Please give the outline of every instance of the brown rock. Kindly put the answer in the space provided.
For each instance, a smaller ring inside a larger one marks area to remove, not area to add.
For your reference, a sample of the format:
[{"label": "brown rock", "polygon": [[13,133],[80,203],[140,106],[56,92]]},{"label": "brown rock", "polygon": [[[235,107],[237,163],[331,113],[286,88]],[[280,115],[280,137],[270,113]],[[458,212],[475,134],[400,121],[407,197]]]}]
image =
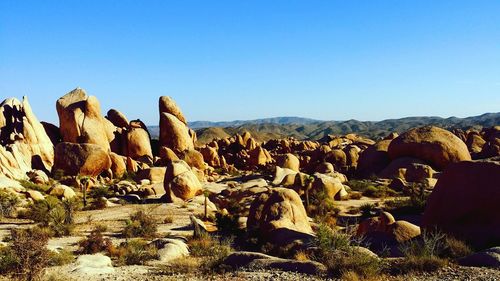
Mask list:
[{"label": "brown rock", "polygon": [[126,118],[124,114],[123,114],[117,110],[113,109],[110,109],[107,113],[106,117],[113,125],[117,127],[124,128],[128,127],[129,123],[128,119]]},{"label": "brown rock", "polygon": [[187,163],[181,160],[177,161],[171,161],[167,163],[166,171],[164,181],[165,194],[165,198],[167,202],[172,202],[177,199],[186,200],[190,199],[194,197],[201,192],[202,185]]},{"label": "brown rock", "polygon": [[500,197],[500,162],[471,162],[467,161],[451,165],[441,174],[435,187],[428,200],[423,219],[424,228],[432,229],[436,226],[443,231],[466,240],[475,247],[483,247],[495,244],[500,240],[500,205],[498,201]]},{"label": "brown rock", "polygon": [[361,152],[358,161],[357,171],[360,176],[366,177],[377,174],[390,164],[390,160],[388,150],[391,140],[383,140],[369,147],[365,151]]},{"label": "brown rock", "polygon": [[127,142],[127,156],[135,160],[139,160],[148,163],[152,163],[153,157],[149,134],[147,131],[141,128],[130,128],[126,134]]},{"label": "brown rock", "polygon": [[186,150],[194,149],[193,141],[190,134],[187,126],[173,115],[168,113],[160,113],[160,146],[165,146],[171,149],[177,153]]},{"label": "brown rock", "polygon": [[171,97],[167,96],[161,96],[159,100],[159,108],[160,114],[162,113],[166,113],[170,114],[174,116],[181,122],[185,125],[187,125],[187,121],[182,112],[175,102]]},{"label": "brown rock", "polygon": [[103,172],[111,168],[112,163],[108,152],[104,150],[101,146],[93,144],[80,144],[64,142],[57,145],[55,149],[55,162],[52,171],[63,170],[65,175],[70,175],[74,176],[78,175],[87,176],[97,176]]},{"label": "brown rock", "polygon": [[181,160],[185,161],[190,167],[199,169],[200,170],[205,170],[205,164],[204,159],[202,154],[196,150],[192,149],[193,150],[186,150],[180,153],[179,157],[180,155]]},{"label": "brown rock", "polygon": [[439,169],[443,169],[449,164],[472,159],[465,143],[449,131],[436,127],[430,126],[426,126],[407,131],[392,141],[389,147],[388,152],[392,159],[403,157],[414,157],[424,161]]},{"label": "brown rock", "polygon": [[288,153],[278,158],[277,165],[278,166],[282,168],[286,168],[298,172],[300,171],[300,162],[298,158],[294,155],[290,153]]},{"label": "brown rock", "polygon": [[113,177],[117,179],[121,179],[127,170],[126,162],[126,158],[115,153],[111,152],[109,155],[111,160],[111,170],[113,174]]}]

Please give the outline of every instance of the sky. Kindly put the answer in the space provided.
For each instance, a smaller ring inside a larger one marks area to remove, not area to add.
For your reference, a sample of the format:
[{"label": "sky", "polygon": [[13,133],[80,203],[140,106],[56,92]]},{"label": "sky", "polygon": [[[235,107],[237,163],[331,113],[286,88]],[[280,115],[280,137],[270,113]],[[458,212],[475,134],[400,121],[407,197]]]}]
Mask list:
[{"label": "sky", "polygon": [[412,116],[465,117],[500,111],[500,1],[422,0],[325,0],[268,0],[196,1],[60,0],[29,1],[19,0],[0,0],[0,98],[27,96],[38,119],[59,124],[55,106],[57,99],[78,86],[100,99],[103,116],[111,108],[118,109],[130,119],[140,119],[151,126],[158,123],[158,97],[164,95],[172,96],[190,121],[200,120],[223,121],[285,116],[297,116],[325,120],[379,120]]}]

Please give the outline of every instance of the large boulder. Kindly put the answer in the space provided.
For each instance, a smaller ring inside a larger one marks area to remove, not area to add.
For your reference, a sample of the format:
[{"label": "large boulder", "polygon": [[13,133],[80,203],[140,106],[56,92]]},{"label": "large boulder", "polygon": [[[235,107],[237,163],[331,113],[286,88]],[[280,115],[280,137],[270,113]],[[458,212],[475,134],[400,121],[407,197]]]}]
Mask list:
[{"label": "large boulder", "polygon": [[391,142],[388,149],[389,156],[393,159],[404,157],[412,157],[420,159],[428,163],[432,166],[440,170],[445,169],[449,164],[464,161],[471,160],[471,156],[465,143],[451,132],[434,126],[426,126],[409,130],[398,137]]},{"label": "large boulder", "polygon": [[465,239],[474,246],[478,247],[493,246],[500,241],[500,162],[475,162],[467,161],[451,165],[441,174],[435,187],[427,202],[423,218],[423,226],[429,229],[438,228],[457,237]]},{"label": "large boulder", "polygon": [[149,133],[145,129],[141,128],[130,128],[126,134],[127,151],[126,155],[131,158],[135,160],[141,160],[148,163],[152,162],[153,158],[153,155],[150,140]]},{"label": "large boulder", "polygon": [[183,200],[183,201],[191,199],[201,192],[202,185],[187,163],[181,160],[175,161],[169,161],[167,164],[164,181],[165,195],[165,200],[168,202],[173,202],[177,199]]},{"label": "large boulder", "polygon": [[177,153],[181,152],[185,150],[190,150],[194,149],[194,145],[193,141],[189,132],[189,128],[175,116],[169,113],[162,112],[160,115],[160,145],[167,147]]},{"label": "large boulder", "polygon": [[27,97],[24,97],[22,102],[14,98],[7,99],[0,104],[0,173],[8,177],[16,179],[26,178],[26,173],[33,169],[39,169],[45,171],[49,171],[53,165],[54,157],[54,147],[44,128],[33,113]]},{"label": "large boulder", "polygon": [[120,128],[124,128],[128,127],[129,123],[129,122],[125,115],[120,112],[119,111],[114,109],[110,109],[107,113],[106,118],[115,126]]},{"label": "large boulder", "polygon": [[175,117],[184,124],[187,125],[187,121],[182,112],[175,102],[171,97],[167,96],[161,96],[159,99],[159,109],[160,113],[167,113],[172,115]]},{"label": "large boulder", "polygon": [[110,150],[110,144],[115,138],[115,131],[116,127],[108,120],[102,116],[99,102],[95,96],[88,96],[82,88],[77,88],[57,100],[56,106],[60,124],[60,131],[64,142],[79,143],[89,143],[98,145],[106,150]]},{"label": "large boulder", "polygon": [[388,149],[391,142],[391,140],[383,140],[369,147],[360,153],[358,161],[357,172],[360,176],[366,177],[377,174],[383,170],[391,161],[388,153]]},{"label": "large boulder", "polygon": [[279,157],[278,156],[277,166],[284,168],[290,169],[294,171],[299,172],[300,166],[300,161],[294,154],[288,153]]},{"label": "large boulder", "polygon": [[111,168],[111,159],[108,152],[104,150],[100,145],[83,143],[81,144],[64,142],[57,145],[55,149],[55,160],[53,168],[53,171],[62,170],[65,175],[70,175],[74,176],[78,175],[87,176],[97,176],[103,172]]},{"label": "large boulder", "polygon": [[302,239],[311,235],[313,232],[300,196],[293,190],[286,188],[272,188],[267,192],[263,193],[254,200],[251,205],[247,223],[247,228],[249,232],[256,234],[260,237],[271,242],[280,243],[289,242],[298,239]]},{"label": "large boulder", "polygon": [[259,146],[249,152],[249,155],[248,164],[252,166],[258,166],[265,165],[273,160],[270,154],[266,149],[261,147],[262,146]]},{"label": "large boulder", "polygon": [[109,155],[111,160],[111,171],[113,175],[113,177],[117,179],[121,179],[127,171],[126,160],[126,158],[115,153],[111,152]]}]

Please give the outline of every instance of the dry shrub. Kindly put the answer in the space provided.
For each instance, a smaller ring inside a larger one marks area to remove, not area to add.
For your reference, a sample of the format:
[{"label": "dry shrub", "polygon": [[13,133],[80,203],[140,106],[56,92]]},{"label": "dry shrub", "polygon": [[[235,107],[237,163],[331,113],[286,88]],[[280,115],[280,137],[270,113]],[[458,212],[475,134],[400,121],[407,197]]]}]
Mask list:
[{"label": "dry shrub", "polygon": [[296,259],[294,260],[303,261],[309,261],[310,259],[308,253],[307,253],[303,251],[297,251],[294,257]]},{"label": "dry shrub", "polygon": [[148,244],[148,242],[142,239],[132,239],[128,241],[121,244],[116,248],[112,246],[108,247],[108,252],[110,256],[116,258],[116,265],[144,265],[147,261],[159,258],[158,257],[158,249],[152,244]]},{"label": "dry shrub", "polygon": [[13,215],[16,208],[19,205],[20,201],[18,197],[14,194],[3,190],[0,190],[0,217],[10,217]]},{"label": "dry shrub", "polygon": [[205,272],[216,269],[221,265],[223,260],[232,252],[231,244],[231,240],[220,240],[209,235],[210,234],[205,234],[200,237],[189,240],[188,243],[190,250],[191,256],[203,258],[203,267],[199,269]]},{"label": "dry shrub", "polygon": [[43,227],[50,229],[53,235],[58,237],[68,235],[72,233],[74,227],[73,222],[73,216],[75,211],[78,210],[77,203],[75,200],[67,200],[63,203],[56,198],[49,195],[45,200],[36,201],[31,205],[27,215],[32,219]]},{"label": "dry shrub", "polygon": [[144,211],[140,210],[131,215],[130,219],[126,221],[126,225],[122,232],[123,236],[128,238],[137,237],[154,238],[157,233],[157,223],[153,217]]},{"label": "dry shrub", "polygon": [[75,257],[71,251],[64,249],[57,251],[50,251],[49,254],[49,263],[48,261],[49,266],[60,266],[65,265],[71,263],[75,260]]},{"label": "dry shrub", "polygon": [[79,252],[83,254],[94,254],[100,252],[106,251],[112,246],[112,242],[109,238],[105,238],[102,233],[107,229],[103,226],[96,226],[90,233],[88,237],[80,241],[79,242]]}]

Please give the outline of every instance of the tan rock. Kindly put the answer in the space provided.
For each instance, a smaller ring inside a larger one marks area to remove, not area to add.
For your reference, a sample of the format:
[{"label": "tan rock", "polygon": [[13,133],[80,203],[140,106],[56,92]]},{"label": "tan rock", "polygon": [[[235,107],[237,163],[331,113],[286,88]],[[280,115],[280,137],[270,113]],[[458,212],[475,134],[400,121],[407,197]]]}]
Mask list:
[{"label": "tan rock", "polygon": [[139,181],[145,179],[150,180],[151,183],[162,183],[164,180],[166,171],[166,167],[153,167],[146,169],[142,170],[138,173],[137,177]]},{"label": "tan rock", "polygon": [[186,150],[190,150],[194,149],[194,144],[190,134],[187,126],[173,115],[168,113],[160,113],[160,145],[165,146],[177,153]]},{"label": "tan rock", "polygon": [[202,154],[196,150],[192,149],[193,150],[186,150],[180,153],[179,157],[180,156],[181,160],[185,161],[190,167],[199,169],[200,170],[205,170],[205,165],[204,158]]},{"label": "tan rock", "polygon": [[286,168],[298,172],[300,171],[300,162],[298,158],[294,155],[290,153],[288,153],[278,158],[277,165],[278,166],[282,168]]},{"label": "tan rock", "polygon": [[87,176],[96,176],[111,168],[111,160],[108,152],[104,150],[101,146],[93,144],[81,144],[64,142],[57,145],[55,151],[55,161],[53,169],[54,171],[63,170],[65,175],[70,175],[74,176],[78,175]]},{"label": "tan rock", "polygon": [[110,156],[111,164],[111,170],[115,179],[121,179],[127,170],[126,161],[126,157],[121,156],[115,153],[112,152],[108,155]]},{"label": "tan rock", "polygon": [[142,128],[130,128],[127,132],[126,137],[127,135],[127,156],[135,160],[139,160],[148,163],[152,163],[153,157],[149,134],[147,131]]},{"label": "tan rock", "polygon": [[125,115],[123,114],[119,111],[114,109],[110,109],[107,113],[106,117],[113,125],[117,127],[124,128],[128,127],[129,123],[129,122]]},{"label": "tan rock", "polygon": [[162,113],[166,113],[170,114],[174,116],[181,122],[185,125],[187,125],[187,121],[182,112],[175,102],[171,97],[167,96],[161,96],[159,100],[159,108],[160,114]]},{"label": "tan rock", "polygon": [[177,161],[172,161],[167,163],[166,171],[164,181],[164,185],[166,194],[165,198],[167,202],[172,202],[178,198],[182,200],[187,200],[192,198],[201,192],[202,185],[187,163],[181,160]]}]

